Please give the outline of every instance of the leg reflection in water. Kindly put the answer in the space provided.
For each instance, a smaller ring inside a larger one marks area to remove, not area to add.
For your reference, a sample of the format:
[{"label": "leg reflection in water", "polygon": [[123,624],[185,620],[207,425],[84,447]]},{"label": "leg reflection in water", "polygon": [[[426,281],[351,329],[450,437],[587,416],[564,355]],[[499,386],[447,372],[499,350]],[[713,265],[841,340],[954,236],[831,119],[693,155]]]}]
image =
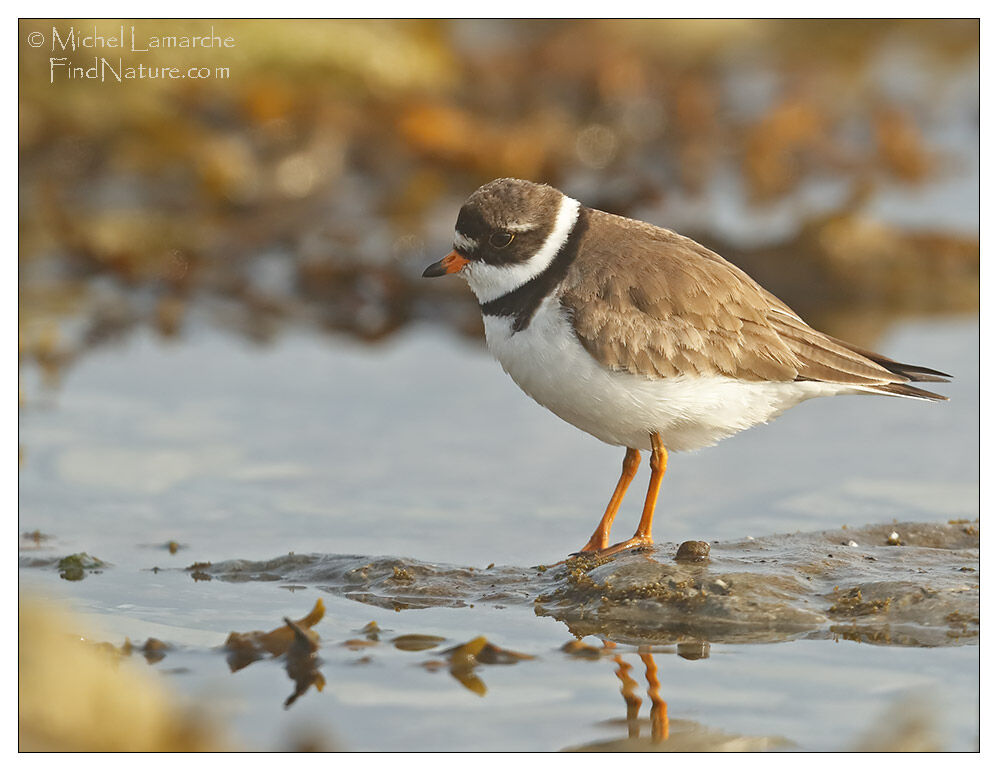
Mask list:
[{"label": "leg reflection in water", "polygon": [[669,721],[667,713],[667,704],[659,695],[660,685],[658,678],[656,664],[651,653],[646,652],[639,655],[646,667],[646,679],[648,683],[648,689],[647,693],[651,701],[650,717],[651,725],[651,735],[654,743],[660,743],[669,737]]},{"label": "leg reflection in water", "polygon": [[[777,736],[753,736],[728,732],[703,725],[698,722],[675,717],[671,721],[668,715],[666,702],[662,697],[657,665],[650,646],[638,646],[637,651],[619,653],[615,643],[604,640],[603,651],[586,646],[588,659],[608,659],[616,664],[614,672],[620,684],[620,693],[625,700],[627,736],[599,740],[567,748],[564,750],[605,752],[636,751],[684,752],[709,751],[759,751],[790,747],[790,743],[784,738]],[[675,644],[675,652],[682,660],[703,660],[710,656],[710,644],[705,641],[686,641]],[[651,705],[649,716],[650,731],[643,736],[641,680],[634,657],[635,652],[644,667],[644,676]],[[600,722],[601,725],[621,726],[620,717],[612,720]],[[664,647],[655,653],[660,656],[670,649]]]},{"label": "leg reflection in water", "polygon": [[[651,702],[650,718],[651,728],[651,739],[654,744],[662,743],[669,735],[669,724],[666,702],[661,698],[657,667],[651,653],[640,649],[639,656],[645,667],[645,677],[648,684],[647,693]],[[626,716],[629,739],[639,739],[641,722],[639,716],[642,698],[636,694],[638,684],[630,675],[632,666],[626,662],[620,654],[616,654],[612,659],[619,666],[614,673],[622,683],[621,692],[626,704]],[[612,647],[613,643],[605,642],[605,646]]]},{"label": "leg reflection in water", "polygon": [[621,692],[626,704],[626,719],[629,738],[634,739],[640,736],[639,710],[643,700],[634,693],[638,683],[630,675],[632,666],[625,662],[621,655],[617,654],[613,658],[614,662],[618,664],[618,669],[614,672],[622,683]]}]

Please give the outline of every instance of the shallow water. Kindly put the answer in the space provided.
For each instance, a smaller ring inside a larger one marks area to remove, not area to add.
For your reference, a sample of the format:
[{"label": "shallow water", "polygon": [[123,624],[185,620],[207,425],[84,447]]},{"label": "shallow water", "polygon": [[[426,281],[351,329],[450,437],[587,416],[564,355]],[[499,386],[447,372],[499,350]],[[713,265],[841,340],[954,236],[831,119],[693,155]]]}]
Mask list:
[{"label": "shallow water", "polygon": [[[197,324],[182,343],[170,345],[143,333],[77,362],[56,392],[45,391],[29,368],[22,370],[20,528],[54,537],[22,546],[21,585],[68,601],[111,640],[161,638],[176,647],[155,666],[173,686],[231,725],[245,747],[276,748],[319,736],[326,746],[381,750],[562,749],[651,734],[649,676],[668,707],[669,747],[852,748],[877,727],[881,743],[890,745],[892,721],[909,715],[944,749],[977,748],[978,624],[959,628],[919,614],[907,638],[893,617],[895,637],[850,633],[851,616],[833,620],[831,587],[793,597],[815,617],[794,633],[743,639],[703,628],[662,636],[663,625],[593,626],[535,598],[567,590],[556,568],[539,574],[528,567],[555,562],[587,539],[617,478],[621,453],[569,427],[523,396],[482,349],[427,328],[413,328],[376,348],[293,330],[265,349]],[[876,347],[888,355],[952,372],[957,380],[940,388],[952,401],[941,405],[863,397],[816,400],[709,450],[672,456],[653,532],[659,542],[716,541],[710,572],[731,574],[751,535],[765,548],[802,556],[819,537],[766,541],[767,534],[887,526],[876,532],[849,531],[881,573],[873,578],[851,563],[842,590],[916,565],[927,597],[957,586],[977,587],[977,547],[950,544],[954,551],[908,543],[890,547],[878,542],[895,521],[938,524],[978,517],[978,329],[973,320],[951,319],[897,325]],[[325,690],[311,689],[286,710],[281,706],[293,689],[281,661],[264,660],[231,675],[220,647],[230,631],[269,630],[306,613],[320,596],[329,610],[318,626]],[[462,669],[471,687],[452,675],[446,649],[479,637],[534,659]],[[51,559],[83,551],[111,564],[77,582],[62,581]],[[426,609],[387,590],[424,585],[435,570],[455,572]],[[623,507],[614,537],[623,539],[635,526],[644,486],[641,474]],[[617,647],[574,655],[560,650],[577,633],[599,632]],[[446,639],[425,652],[399,650],[390,639],[415,632]],[[384,631],[372,646],[344,647],[372,620]],[[229,560],[278,560],[239,577]],[[370,564],[389,575],[343,577]],[[586,573],[601,581],[619,560]],[[637,715],[625,720],[636,697],[644,700]],[[600,611],[599,597],[574,604]],[[671,565],[670,547],[652,559]],[[510,580],[492,596],[484,586]]]}]

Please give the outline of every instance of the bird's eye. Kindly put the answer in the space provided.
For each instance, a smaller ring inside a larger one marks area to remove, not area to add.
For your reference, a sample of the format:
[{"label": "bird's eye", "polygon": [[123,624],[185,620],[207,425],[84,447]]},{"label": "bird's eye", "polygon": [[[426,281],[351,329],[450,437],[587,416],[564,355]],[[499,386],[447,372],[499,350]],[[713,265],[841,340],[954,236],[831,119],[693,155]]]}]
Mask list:
[{"label": "bird's eye", "polygon": [[514,234],[507,232],[495,232],[490,236],[489,241],[491,246],[497,249],[502,249],[508,246],[514,239]]}]

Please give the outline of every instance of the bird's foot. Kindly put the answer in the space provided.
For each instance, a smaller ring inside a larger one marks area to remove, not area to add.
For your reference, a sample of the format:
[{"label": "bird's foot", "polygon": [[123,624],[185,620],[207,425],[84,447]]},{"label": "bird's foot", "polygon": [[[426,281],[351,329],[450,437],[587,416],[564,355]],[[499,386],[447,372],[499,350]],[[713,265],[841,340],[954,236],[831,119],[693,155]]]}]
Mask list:
[{"label": "bird's foot", "polygon": [[577,551],[570,554],[570,557],[592,556],[598,554],[602,549],[606,549],[608,545],[608,539],[606,534],[595,533],[586,544]]},{"label": "bird's foot", "polygon": [[585,546],[579,551],[571,554],[571,557],[609,557],[626,551],[638,549],[645,550],[650,550],[654,548],[654,544],[652,538],[647,536],[634,536],[634,537],[616,544],[601,548],[592,548],[589,544]]}]

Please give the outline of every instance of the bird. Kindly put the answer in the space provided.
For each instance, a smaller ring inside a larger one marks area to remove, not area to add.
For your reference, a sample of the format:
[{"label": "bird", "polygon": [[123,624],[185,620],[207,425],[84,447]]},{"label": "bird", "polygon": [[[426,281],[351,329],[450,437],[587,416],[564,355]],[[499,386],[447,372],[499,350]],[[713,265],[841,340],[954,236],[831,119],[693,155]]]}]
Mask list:
[{"label": "bird", "polygon": [[[608,557],[624,551],[653,548],[652,520],[670,452],[696,450],[772,419],[806,399],[845,394],[876,394],[938,402],[948,398],[909,384],[924,381],[948,381],[952,376],[934,369],[902,363],[818,331],[745,272],[696,241],[659,226],[590,208],[549,185],[505,177],[480,186],[460,207],[451,252],[422,272],[428,278],[456,275],[467,281],[480,306],[488,349],[525,394],[562,419],[605,443],[626,448],[619,481],[593,535],[574,555]],[[610,528],[638,467],[642,450],[650,451],[651,476],[638,527],[631,538],[609,545]]]}]

